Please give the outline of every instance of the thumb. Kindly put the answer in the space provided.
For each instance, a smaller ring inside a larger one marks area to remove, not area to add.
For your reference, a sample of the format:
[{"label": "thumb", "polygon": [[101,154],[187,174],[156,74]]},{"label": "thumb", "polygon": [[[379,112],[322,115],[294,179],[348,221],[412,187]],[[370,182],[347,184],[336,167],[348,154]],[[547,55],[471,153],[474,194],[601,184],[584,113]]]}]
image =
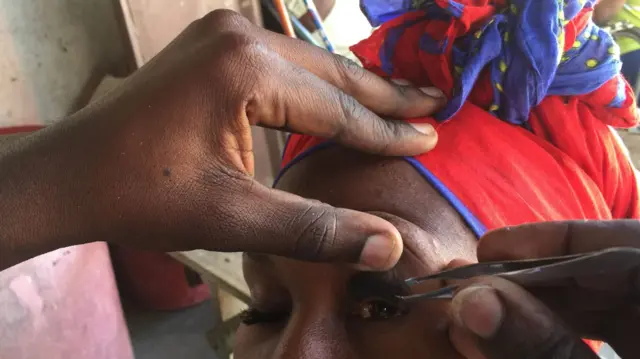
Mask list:
[{"label": "thumb", "polygon": [[498,359],[531,358],[595,359],[599,358],[579,336],[573,333],[546,307],[528,292],[516,285],[501,278],[490,277],[485,278],[459,291],[452,301],[451,312],[454,323],[450,332],[451,339],[457,350],[467,358]]},{"label": "thumb", "polygon": [[228,222],[226,233],[230,233],[229,239],[234,237],[233,250],[272,254],[310,261],[340,261],[357,263],[362,270],[387,270],[394,266],[401,256],[403,246],[400,234],[392,224],[383,219],[373,215],[352,210],[334,207],[324,203],[266,187],[253,180],[250,186],[236,197],[233,202],[233,207],[237,213],[236,220]]}]

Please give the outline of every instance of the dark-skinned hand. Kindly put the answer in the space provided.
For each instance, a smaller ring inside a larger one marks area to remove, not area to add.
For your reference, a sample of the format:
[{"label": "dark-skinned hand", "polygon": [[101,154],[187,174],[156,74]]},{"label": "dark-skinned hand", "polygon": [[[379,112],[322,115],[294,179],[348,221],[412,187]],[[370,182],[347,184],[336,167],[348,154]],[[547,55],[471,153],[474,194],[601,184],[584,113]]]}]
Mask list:
[{"label": "dark-skinned hand", "polygon": [[[630,271],[620,271],[604,268],[603,274],[595,277],[572,281],[558,286],[524,289],[506,280],[498,278],[481,278],[469,280],[457,294],[452,303],[452,315],[455,323],[451,330],[451,337],[458,350],[469,359],[548,358],[594,359],[598,357],[580,338],[592,338],[607,341],[622,358],[640,358],[640,343],[637,339],[640,332],[640,268]],[[585,221],[542,223],[502,229],[488,233],[481,241],[478,250],[478,259],[484,262],[549,257],[585,253],[616,247],[630,247],[640,249],[640,222],[635,220]]]},{"label": "dark-skinned hand", "polygon": [[385,269],[395,264],[402,250],[401,236],[389,222],[372,215],[334,207],[262,186],[252,178],[254,167],[251,126],[260,126],[325,137],[369,153],[394,156],[418,154],[432,149],[438,138],[430,125],[415,126],[388,118],[409,118],[429,115],[445,102],[440,92],[429,88],[421,90],[383,80],[352,63],[306,43],[266,31],[231,11],[215,11],[190,25],[177,39],[124,83],[101,100],[55,125],[29,136],[0,151],[0,215],[3,219],[0,268],[55,247],[100,240],[158,250],[184,250],[200,248],[218,251],[248,251],[269,253],[316,261],[351,261],[367,269]]}]

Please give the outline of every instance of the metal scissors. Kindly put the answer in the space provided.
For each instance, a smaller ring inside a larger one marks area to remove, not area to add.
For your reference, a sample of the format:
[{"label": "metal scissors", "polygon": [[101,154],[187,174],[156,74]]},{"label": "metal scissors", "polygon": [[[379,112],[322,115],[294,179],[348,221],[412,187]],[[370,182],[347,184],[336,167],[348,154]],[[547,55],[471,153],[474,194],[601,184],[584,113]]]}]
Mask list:
[{"label": "metal scissors", "polygon": [[[410,278],[404,281],[406,287],[412,287],[424,282],[434,280],[459,280],[468,279],[480,276],[498,276],[512,281],[524,287],[541,286],[564,280],[573,280],[581,278],[587,278],[607,274],[640,269],[640,249],[620,247],[582,254],[546,258],[496,262],[478,263],[447,270],[429,276]],[[404,302],[439,299],[452,299],[459,286],[454,284],[434,291],[409,295],[397,296],[395,297]]]}]

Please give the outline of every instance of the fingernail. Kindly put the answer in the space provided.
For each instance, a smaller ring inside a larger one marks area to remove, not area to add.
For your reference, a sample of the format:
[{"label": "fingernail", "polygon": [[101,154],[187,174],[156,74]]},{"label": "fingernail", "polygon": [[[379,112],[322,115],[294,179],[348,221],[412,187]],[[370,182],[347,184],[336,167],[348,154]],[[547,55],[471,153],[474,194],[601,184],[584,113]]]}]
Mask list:
[{"label": "fingernail", "polygon": [[452,315],[457,324],[467,329],[473,333],[485,339],[489,339],[493,337],[502,324],[504,313],[503,306],[494,289],[486,286],[470,286],[457,293],[451,304]]},{"label": "fingernail", "polygon": [[445,96],[443,92],[439,89],[435,87],[422,87],[424,88],[420,88],[420,91],[429,96],[435,98],[444,98]]},{"label": "fingernail", "polygon": [[390,235],[377,234],[369,237],[366,241],[360,257],[358,268],[362,270],[384,270],[389,268],[389,261],[395,250],[398,241]]},{"label": "fingernail", "polygon": [[399,79],[395,78],[397,79],[391,79],[390,81],[398,85],[403,86],[408,86],[412,84],[407,80],[403,79]]},{"label": "fingernail", "polygon": [[433,126],[429,124],[425,123],[410,123],[411,126],[418,131],[422,133],[427,135],[431,135],[434,134],[435,130]]}]

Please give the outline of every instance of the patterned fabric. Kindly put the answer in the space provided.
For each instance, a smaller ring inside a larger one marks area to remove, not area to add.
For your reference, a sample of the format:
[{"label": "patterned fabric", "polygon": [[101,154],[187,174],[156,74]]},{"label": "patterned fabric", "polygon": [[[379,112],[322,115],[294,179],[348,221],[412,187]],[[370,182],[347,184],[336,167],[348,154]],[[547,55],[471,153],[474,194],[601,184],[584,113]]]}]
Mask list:
[{"label": "patterned fabric", "polygon": [[449,98],[448,105],[434,117],[441,121],[448,120],[459,111],[465,101],[479,103],[492,114],[512,124],[526,125],[531,109],[540,103],[548,95],[572,96],[588,94],[599,91],[610,100],[605,106],[614,109],[625,108],[628,112],[607,124],[626,127],[635,121],[635,105],[626,92],[627,85],[619,74],[621,66],[618,48],[611,36],[591,21],[592,8],[595,0],[517,0],[461,0],[362,0],[361,7],[373,25],[383,25],[368,39],[351,48],[367,68],[383,76],[409,79],[419,86],[433,85],[445,91]]}]

